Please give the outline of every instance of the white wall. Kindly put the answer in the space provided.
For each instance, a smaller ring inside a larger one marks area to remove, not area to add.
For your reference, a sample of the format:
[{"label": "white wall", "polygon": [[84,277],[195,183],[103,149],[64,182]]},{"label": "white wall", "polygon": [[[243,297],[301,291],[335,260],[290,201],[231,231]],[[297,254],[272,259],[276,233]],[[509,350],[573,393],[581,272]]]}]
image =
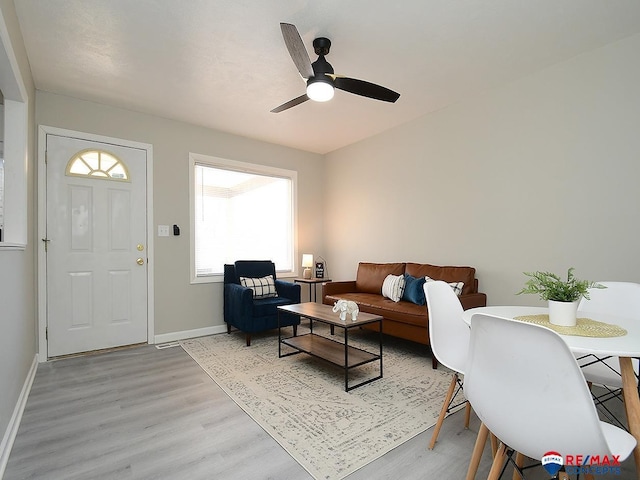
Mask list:
[{"label": "white wall", "polygon": [[2,229],[4,222],[4,180],[4,105],[0,105],[0,229]]},{"label": "white wall", "polygon": [[158,224],[180,225],[182,234],[178,237],[154,237],[155,257],[154,273],[155,293],[155,334],[159,335],[223,325],[222,283],[190,285],[189,263],[189,222],[188,153],[192,152],[246,162],[257,163],[298,171],[299,243],[300,252],[322,253],[322,204],[323,164],[321,156],[162,118],[39,91],[36,95],[36,120],[38,124],[153,144],[154,235]]},{"label": "white wall", "polygon": [[508,85],[421,118],[383,134],[327,155],[326,179],[325,242],[333,279],[354,279],[358,261],[412,261],[439,264],[470,265],[476,267],[481,291],[487,292],[489,304],[537,304],[535,297],[514,296],[525,280],[522,271],[549,270],[562,273],[574,265],[578,277],[593,280],[623,280],[640,282],[640,257],[638,250],[640,231],[640,34],[578,57]]},{"label": "white wall", "polygon": [[[15,57],[28,96],[31,103],[27,116],[29,128],[28,137],[28,172],[27,189],[29,202],[25,212],[20,205],[21,213],[27,217],[27,249],[12,249],[0,248],[0,446],[5,442],[9,442],[10,430],[18,426],[9,424],[36,353],[35,268],[35,249],[37,245],[34,235],[34,209],[33,192],[35,163],[33,158],[35,125],[33,103],[34,89],[27,59],[12,0],[0,0],[0,21],[4,21],[10,40],[12,53]],[[4,456],[7,452],[0,449],[0,478],[2,475]],[[6,210],[12,205],[5,205]]]}]

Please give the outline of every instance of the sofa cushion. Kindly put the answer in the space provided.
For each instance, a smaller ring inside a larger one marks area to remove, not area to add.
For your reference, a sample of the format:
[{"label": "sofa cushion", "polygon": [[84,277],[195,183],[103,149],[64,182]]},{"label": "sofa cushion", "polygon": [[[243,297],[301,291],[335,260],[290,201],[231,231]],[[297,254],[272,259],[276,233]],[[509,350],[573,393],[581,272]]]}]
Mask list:
[{"label": "sofa cushion", "polygon": [[425,305],[426,301],[423,287],[426,280],[422,277],[417,278],[405,273],[404,276],[405,284],[405,288],[402,299],[409,302],[413,303],[417,305]]},{"label": "sofa cushion", "polygon": [[372,293],[380,295],[382,290],[382,285],[387,275],[401,275],[404,273],[405,263],[374,263],[360,262],[358,266],[356,281],[356,288],[357,292],[368,293]]},{"label": "sofa cushion", "polygon": [[[253,303],[252,313],[254,318],[269,316],[276,316],[277,318],[278,312],[277,307],[291,304],[291,300],[281,297],[270,297],[268,298],[256,299]],[[284,317],[284,313],[282,316]]]},{"label": "sofa cushion", "polygon": [[429,277],[436,280],[441,280],[448,283],[457,282],[464,282],[462,294],[475,293],[475,268],[466,266],[437,266],[428,264],[406,263],[406,273],[416,277]]},{"label": "sofa cushion", "polygon": [[258,299],[276,297],[277,295],[274,278],[271,274],[266,276],[257,278],[247,277],[240,277],[240,282],[243,287],[252,289],[254,299]]},{"label": "sofa cushion", "polygon": [[428,326],[428,314],[427,309],[424,305],[420,306],[413,303],[404,301],[396,302],[383,297],[379,294],[361,293],[343,293],[333,296],[326,296],[327,300],[334,302],[340,299],[349,300],[353,301],[357,303],[360,311],[382,316],[386,319],[397,321],[425,328]]},{"label": "sofa cushion", "polygon": [[400,301],[403,295],[405,286],[404,275],[387,275],[383,283],[382,290],[382,295],[396,302]]},{"label": "sofa cushion", "polygon": [[269,260],[239,260],[234,263],[234,270],[233,274],[235,277],[234,283],[240,284],[239,279],[241,277],[246,277],[257,278],[271,275],[275,278],[277,278],[275,267],[275,264]]}]

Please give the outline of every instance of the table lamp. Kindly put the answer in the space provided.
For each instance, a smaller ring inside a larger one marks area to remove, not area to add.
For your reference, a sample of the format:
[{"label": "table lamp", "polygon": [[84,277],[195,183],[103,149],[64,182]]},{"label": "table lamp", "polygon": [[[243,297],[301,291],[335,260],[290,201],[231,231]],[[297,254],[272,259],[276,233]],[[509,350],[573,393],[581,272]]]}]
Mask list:
[{"label": "table lamp", "polygon": [[302,267],[304,267],[303,276],[304,279],[311,279],[312,275],[312,271],[311,268],[313,265],[313,255],[311,254],[303,254],[302,259]]}]

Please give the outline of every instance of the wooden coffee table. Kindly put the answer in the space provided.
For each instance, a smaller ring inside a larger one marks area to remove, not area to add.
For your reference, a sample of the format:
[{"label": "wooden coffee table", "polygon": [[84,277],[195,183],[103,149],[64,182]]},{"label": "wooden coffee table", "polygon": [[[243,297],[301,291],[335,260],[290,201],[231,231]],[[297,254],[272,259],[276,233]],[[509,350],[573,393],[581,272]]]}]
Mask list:
[{"label": "wooden coffee table", "polygon": [[[310,333],[297,336],[283,338],[279,318],[278,319],[278,353],[280,358],[304,352],[315,357],[320,358],[344,369],[344,377],[345,391],[349,391],[383,377],[382,316],[374,315],[360,312],[356,320],[352,321],[349,314],[345,321],[340,320],[339,314],[333,312],[331,306],[313,302],[303,303],[278,307],[279,317],[281,312],[296,314],[309,319],[310,323]],[[349,329],[378,322],[379,338],[379,353],[373,353],[348,345],[348,339]],[[379,361],[379,375],[354,385],[349,385],[349,370],[375,361]],[[320,322],[333,327],[343,328],[344,333],[344,342],[313,333],[313,321]],[[291,347],[296,351],[282,354],[282,344]]]}]

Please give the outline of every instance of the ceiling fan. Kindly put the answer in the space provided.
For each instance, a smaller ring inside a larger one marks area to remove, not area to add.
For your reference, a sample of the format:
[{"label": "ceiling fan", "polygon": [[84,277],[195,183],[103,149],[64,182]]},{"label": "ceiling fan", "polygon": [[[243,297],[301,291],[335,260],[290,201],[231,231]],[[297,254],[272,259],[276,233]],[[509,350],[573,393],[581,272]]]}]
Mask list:
[{"label": "ceiling fan", "polygon": [[315,62],[311,63],[309,56],[297,28],[292,24],[280,23],[284,41],[294,63],[307,85],[306,93],[283,104],[270,111],[274,113],[278,113],[300,104],[310,99],[315,101],[324,102],[333,98],[335,88],[355,94],[374,99],[393,103],[399,98],[400,94],[382,86],[361,80],[335,75],[333,68],[324,58],[330,52],[331,42],[328,38],[322,37],[314,39],[313,46],[318,58]]}]

